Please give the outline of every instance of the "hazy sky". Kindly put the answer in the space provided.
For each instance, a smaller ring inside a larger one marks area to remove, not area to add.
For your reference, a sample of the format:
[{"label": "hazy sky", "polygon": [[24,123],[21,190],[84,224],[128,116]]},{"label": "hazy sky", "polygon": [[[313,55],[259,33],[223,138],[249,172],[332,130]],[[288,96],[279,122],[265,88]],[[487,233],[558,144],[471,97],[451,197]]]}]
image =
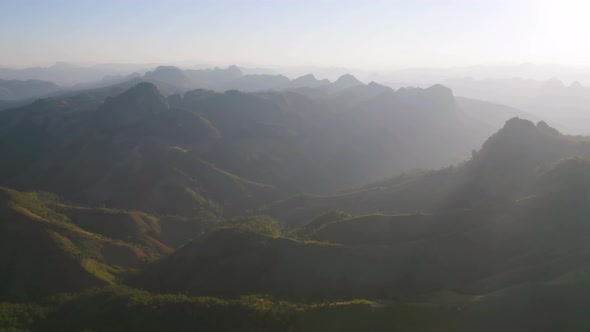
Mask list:
[{"label": "hazy sky", "polygon": [[90,63],[144,63],[190,61],[223,65],[234,63],[249,65],[326,65],[362,68],[398,68],[404,66],[449,66],[482,64],[553,63],[576,65],[590,65],[590,1],[576,0],[461,0],[353,1],[227,0],[205,1],[171,0],[161,1],[139,0],[0,0],[0,66],[48,65],[58,61]]}]

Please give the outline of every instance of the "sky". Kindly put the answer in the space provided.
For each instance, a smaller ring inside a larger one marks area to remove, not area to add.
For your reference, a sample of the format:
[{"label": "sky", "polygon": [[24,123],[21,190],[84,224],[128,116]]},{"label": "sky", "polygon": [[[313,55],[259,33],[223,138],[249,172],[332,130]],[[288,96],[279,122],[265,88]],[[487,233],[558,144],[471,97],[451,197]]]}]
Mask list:
[{"label": "sky", "polygon": [[404,1],[354,0],[217,0],[213,1],[189,0],[0,0],[0,67],[46,66],[58,62],[89,64],[94,63],[202,63],[220,65],[236,64],[254,66],[338,66],[372,69],[395,69],[407,67],[436,67],[533,63],[549,63],[569,65],[590,65],[590,21],[586,18],[590,10],[590,0],[410,0]]}]

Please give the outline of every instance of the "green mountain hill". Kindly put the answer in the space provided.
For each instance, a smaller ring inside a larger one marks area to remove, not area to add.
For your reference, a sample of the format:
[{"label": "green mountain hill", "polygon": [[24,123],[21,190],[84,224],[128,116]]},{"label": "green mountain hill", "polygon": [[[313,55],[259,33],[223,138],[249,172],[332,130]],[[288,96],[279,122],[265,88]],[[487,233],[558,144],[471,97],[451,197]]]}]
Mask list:
[{"label": "green mountain hill", "polygon": [[[252,229],[225,227],[208,232],[129,279],[128,284],[156,292],[185,292],[192,295],[235,296],[245,294],[267,293],[283,298],[302,301],[347,300],[358,298],[379,299],[398,303],[415,302],[435,303],[444,294],[467,298],[512,297],[528,285],[539,285],[540,292],[550,285],[565,287],[587,280],[587,258],[590,253],[586,238],[590,226],[586,221],[590,191],[590,162],[586,157],[560,158],[571,153],[585,154],[588,144],[581,138],[564,136],[541,122],[537,126],[526,120],[512,119],[495,135],[488,140],[469,162],[455,168],[403,177],[338,195],[322,197],[298,197],[274,206],[272,211],[281,220],[312,214],[323,215],[306,223],[294,219],[289,224],[296,228],[286,236],[281,233],[268,234]],[[423,213],[395,212],[412,206]],[[376,213],[378,207],[389,208],[388,214]],[[336,208],[355,215],[326,211]],[[374,209],[364,214],[359,211]]]},{"label": "green mountain hill", "polygon": [[44,97],[61,89],[58,85],[50,82],[38,80],[28,80],[24,81],[18,80],[6,80],[0,79],[0,100],[9,101],[13,101],[34,98]]},{"label": "green mountain hill", "polygon": [[474,150],[472,158],[464,164],[433,171],[409,172],[403,175],[338,193],[334,195],[298,195],[271,205],[265,212],[289,223],[300,224],[326,211],[338,210],[357,215],[379,212],[388,214],[425,212],[430,213],[449,208],[484,207],[508,202],[519,199],[527,195],[527,189],[537,180],[539,168],[546,167],[560,159],[578,155],[590,156],[587,138],[583,137],[563,135],[542,121],[536,125],[527,120],[514,118],[506,122],[505,126],[485,142],[479,151]]},{"label": "green mountain hill", "polygon": [[[488,128],[495,120],[474,120],[472,107],[481,103],[457,99],[444,86],[396,91],[373,84],[349,87],[339,92],[325,90],[312,96],[295,91],[259,93],[196,91],[165,97],[154,84],[144,82],[113,96],[89,93],[40,100],[30,105],[0,112],[0,172],[2,183],[22,191],[0,188],[0,289],[0,301],[33,301],[37,304],[0,303],[0,327],[39,331],[92,329],[98,331],[131,329],[162,330],[163,317],[174,317],[171,328],[204,327],[223,331],[246,325],[250,331],[355,331],[363,327],[450,331],[541,330],[545,327],[566,326],[574,330],[588,326],[580,310],[588,303],[582,295],[587,290],[590,247],[587,243],[590,190],[589,138],[564,135],[544,123],[512,118],[477,151],[467,146],[478,138],[477,128]],[[303,194],[359,183],[385,173],[394,174],[413,165],[436,165],[471,150],[471,158],[461,164],[428,172],[418,170],[329,194]],[[47,298],[63,291],[77,293]],[[32,190],[46,190],[64,197],[57,196]],[[121,282],[142,291],[120,287]]]},{"label": "green mountain hill", "polygon": [[47,190],[62,195],[68,199],[90,205],[142,210],[165,215],[192,215],[202,213],[213,215],[219,214],[219,203],[234,209],[239,209],[272,191],[269,186],[246,180],[218,168],[200,157],[200,150],[218,140],[219,132],[207,120],[193,112],[170,108],[167,101],[152,84],[142,83],[120,95],[106,100],[98,109],[89,111],[79,110],[67,100],[45,100],[21,109],[7,111],[2,114],[5,118],[1,131],[5,138],[0,149],[7,160],[0,168],[5,179],[11,179],[7,184],[18,188]]},{"label": "green mountain hill", "polygon": [[305,96],[297,91],[248,93],[229,91],[224,93],[196,90],[166,98],[154,84],[143,82],[121,92],[123,85],[99,89],[80,94],[39,100],[30,105],[0,112],[0,153],[5,157],[0,169],[4,185],[22,190],[44,190],[57,193],[72,201],[94,206],[139,210],[159,215],[177,215],[188,217],[199,214],[235,216],[274,200],[298,193],[321,193],[358,185],[410,169],[438,167],[466,159],[474,145],[492,130],[491,122],[473,121],[473,109],[469,115],[455,101],[451,91],[443,87],[394,91],[378,84],[358,85],[314,97]]},{"label": "green mountain hill", "polygon": [[152,248],[132,245],[92,233],[71,222],[67,217],[52,209],[46,196],[36,193],[21,193],[8,189],[0,188],[0,228],[2,236],[0,243],[0,264],[4,267],[0,273],[0,300],[29,300],[61,292],[78,291],[90,287],[111,284],[124,269],[139,267],[159,253]]},{"label": "green mountain hill", "polygon": [[177,216],[166,216],[159,218],[142,212],[77,206],[67,204],[53,194],[38,192],[24,193],[0,187],[0,228],[2,236],[0,247],[0,264],[5,267],[0,274],[0,300],[27,300],[69,291],[78,291],[91,287],[113,284],[123,273],[146,265],[157,258],[170,253],[202,232],[216,225],[216,219],[206,220],[198,217],[188,218]]}]

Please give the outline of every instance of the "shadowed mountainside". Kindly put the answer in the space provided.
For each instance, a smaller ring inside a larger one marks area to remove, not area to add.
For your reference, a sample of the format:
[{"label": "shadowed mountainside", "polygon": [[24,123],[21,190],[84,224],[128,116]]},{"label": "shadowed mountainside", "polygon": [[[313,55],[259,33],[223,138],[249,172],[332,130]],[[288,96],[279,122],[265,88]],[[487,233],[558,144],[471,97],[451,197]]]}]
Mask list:
[{"label": "shadowed mountainside", "polygon": [[140,210],[163,215],[191,216],[205,213],[217,215],[222,211],[234,216],[274,199],[301,192],[322,192],[349,187],[414,168],[440,167],[467,158],[475,142],[483,140],[495,121],[484,121],[477,117],[478,109],[458,105],[450,90],[438,85],[425,89],[402,89],[397,91],[375,84],[351,86],[337,90],[318,88],[318,94],[312,98],[295,91],[287,92],[247,93],[232,91],[221,93],[197,90],[165,98],[152,83],[140,83],[114,97],[108,96],[121,87],[75,95],[38,100],[31,105],[0,112],[0,151],[5,159],[0,169],[4,184],[22,190],[40,189],[57,193],[71,200],[91,205]]},{"label": "shadowed mountainside", "polygon": [[[579,154],[589,155],[587,140],[563,135],[541,122],[536,126],[528,121],[515,118],[507,122],[505,127],[487,141],[468,163],[451,170],[444,170],[383,183],[369,196],[354,191],[333,197],[330,205],[313,206],[316,215],[336,208],[357,215],[365,208],[368,214],[360,216],[331,212],[308,223],[293,221],[290,225],[304,225],[287,233],[263,234],[253,229],[233,227],[215,228],[129,279],[129,284],[158,292],[184,292],[195,295],[235,296],[246,293],[267,293],[293,300],[311,301],[323,299],[342,300],[356,298],[383,299],[400,302],[432,302],[444,294],[461,297],[516,296],[521,288],[531,284],[569,287],[587,279],[586,258],[590,252],[586,243],[588,206],[587,201],[590,196],[590,161],[585,157],[566,157]],[[301,217],[301,211],[323,199],[311,197],[307,200],[297,200],[297,205],[275,206],[273,211]],[[388,214],[375,213],[374,203],[390,202]],[[398,214],[410,205],[423,213]],[[447,182],[446,190],[431,190],[438,187],[442,178]],[[403,197],[403,205],[396,200]],[[275,212],[280,220],[287,220]]]}]

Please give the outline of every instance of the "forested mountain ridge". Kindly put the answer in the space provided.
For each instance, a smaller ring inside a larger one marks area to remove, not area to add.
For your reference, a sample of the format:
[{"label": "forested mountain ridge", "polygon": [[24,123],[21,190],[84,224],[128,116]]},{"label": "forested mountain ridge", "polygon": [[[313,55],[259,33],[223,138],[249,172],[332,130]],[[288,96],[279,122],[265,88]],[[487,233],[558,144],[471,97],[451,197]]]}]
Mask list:
[{"label": "forested mountain ridge", "polygon": [[[423,174],[407,175],[334,196],[298,198],[274,206],[269,212],[291,225],[291,229],[271,233],[261,232],[259,223],[270,224],[267,218],[251,219],[216,228],[126,280],[129,284],[156,292],[184,292],[197,296],[210,295],[230,297],[246,293],[267,293],[293,301],[344,300],[356,298],[378,299],[387,303],[421,303],[426,306],[456,306],[466,308],[462,322],[481,319],[496,327],[504,324],[491,324],[490,317],[499,314],[509,317],[505,325],[516,331],[511,324],[536,325],[520,314],[541,310],[548,300],[556,309],[542,320],[550,327],[566,319],[558,313],[579,307],[583,301],[577,296],[560,297],[560,290],[569,294],[574,289],[587,290],[587,234],[590,227],[586,221],[590,191],[590,145],[587,138],[563,135],[542,122],[536,125],[529,121],[514,118],[488,140],[469,162],[456,167]],[[572,326],[580,326],[585,321],[574,314]],[[329,212],[339,208],[349,213]],[[216,252],[216,259],[210,259],[210,252]],[[464,328],[446,326],[452,331]],[[515,315],[508,315],[508,310],[515,310]]]},{"label": "forested mountain ridge", "polygon": [[50,82],[38,80],[28,80],[24,81],[14,80],[8,80],[0,79],[0,100],[7,101],[21,100],[24,99],[44,97],[61,89],[59,86]]},{"label": "forested mountain ridge", "polygon": [[[197,156],[201,148],[218,139],[219,133],[209,122],[193,112],[170,108],[166,99],[150,83],[142,83],[120,95],[108,100],[97,109],[90,111],[77,107],[67,100],[58,99],[41,101],[19,110],[10,110],[1,114],[5,119],[2,131],[6,138],[3,145],[6,162],[2,168],[3,174],[11,186],[28,189],[42,189],[58,193],[72,200],[94,205],[154,211],[163,214],[193,215],[200,212],[216,214],[218,208],[209,195],[219,197],[225,191],[224,204],[231,205],[246,204],[249,199],[230,200],[231,195],[247,195],[248,189],[261,193],[268,190],[269,186],[248,181],[221,170]],[[26,144],[18,147],[12,144]]]},{"label": "forested mountain ridge", "polygon": [[120,242],[82,229],[52,207],[52,197],[39,193],[21,193],[1,187],[0,192],[0,227],[2,234],[0,261],[3,267],[0,277],[2,284],[0,291],[0,300],[16,300],[27,301],[62,292],[78,291],[91,287],[108,285],[114,281],[115,277],[122,269],[138,267],[160,253],[152,244],[148,247]]},{"label": "forested mountain ridge", "polygon": [[[317,90],[320,94],[313,98],[297,92],[244,93],[232,90],[224,93],[196,90],[165,98],[152,83],[140,83],[117,96],[109,97],[102,91],[40,100],[28,106],[1,112],[0,135],[5,138],[0,146],[5,160],[0,169],[5,185],[24,190],[47,190],[86,204],[145,210],[158,213],[187,215],[200,211],[213,212],[224,209],[231,214],[257,207],[265,200],[302,192],[324,192],[359,184],[410,169],[439,167],[468,158],[474,142],[485,139],[484,132],[493,130],[490,123],[473,119],[477,109],[465,109],[455,102],[451,91],[443,87],[397,91],[375,84],[348,87],[340,90]],[[120,179],[128,182],[121,186]]]},{"label": "forested mountain ridge", "polygon": [[[333,89],[324,86],[279,92],[247,93],[233,90],[221,93],[201,89],[166,97],[153,83],[143,82],[110,97],[119,88],[40,100],[30,105],[0,112],[0,152],[4,159],[0,167],[2,184],[21,191],[5,190],[0,226],[17,238],[4,239],[0,264],[12,267],[0,275],[6,286],[0,290],[2,300],[32,300],[62,292],[80,291],[90,287],[125,284],[151,293],[116,287],[82,293],[34,307],[5,306],[0,309],[36,317],[33,324],[16,321],[36,331],[60,325],[59,320],[79,304],[85,319],[77,325],[109,330],[98,321],[115,318],[116,312],[96,313],[89,309],[103,301],[114,301],[127,326],[139,327],[125,315],[151,316],[174,307],[225,310],[228,306],[268,318],[253,321],[238,315],[233,320],[277,330],[326,330],[324,319],[337,322],[346,311],[353,317],[369,317],[377,323],[392,311],[424,315],[421,330],[428,331],[436,326],[458,331],[456,323],[479,329],[497,313],[506,313],[504,303],[527,296],[555,296],[556,292],[586,285],[586,200],[590,192],[590,146],[588,138],[564,135],[544,123],[513,118],[475,150],[473,144],[501,118],[494,111],[507,115],[517,110],[455,97],[446,87],[393,90],[374,83]],[[363,297],[373,302],[346,302],[325,310],[309,303],[347,301]],[[226,300],[253,294],[268,294],[274,299]],[[436,167],[464,161],[454,166],[430,171],[411,171],[407,169]],[[33,274],[43,289],[25,289]],[[449,315],[447,307],[466,307],[465,313]],[[412,326],[411,320],[399,319],[387,326]],[[573,297],[561,307],[578,306],[581,300]],[[515,312],[535,311],[537,307],[517,306]],[[362,185],[367,181],[398,173],[404,174]],[[347,188],[335,194],[304,194]],[[281,302],[281,312],[264,309]],[[529,324],[516,316],[512,322]],[[179,313],[179,322],[191,320]],[[50,191],[62,198],[33,190]],[[184,297],[158,294],[183,293]]]},{"label": "forested mountain ridge", "polygon": [[590,88],[576,81],[567,84],[554,77],[550,79],[538,80],[518,78],[488,79],[456,78],[440,80],[440,83],[453,89],[456,95],[508,105],[530,113],[549,122],[558,129],[573,134],[590,134],[590,129],[587,124],[589,119],[588,115],[590,96]]},{"label": "forested mountain ridge", "polygon": [[579,155],[590,156],[590,141],[587,137],[564,135],[541,121],[536,125],[530,121],[516,118],[507,121],[503,128],[487,140],[479,150],[473,150],[472,158],[462,165],[428,171],[409,172],[403,175],[345,191],[335,195],[298,195],[270,206],[266,212],[286,221],[301,223],[324,211],[335,209],[358,215],[375,212],[396,213],[433,212],[443,209],[484,206],[507,202],[527,196],[526,187],[532,183],[540,170],[561,159]]}]

